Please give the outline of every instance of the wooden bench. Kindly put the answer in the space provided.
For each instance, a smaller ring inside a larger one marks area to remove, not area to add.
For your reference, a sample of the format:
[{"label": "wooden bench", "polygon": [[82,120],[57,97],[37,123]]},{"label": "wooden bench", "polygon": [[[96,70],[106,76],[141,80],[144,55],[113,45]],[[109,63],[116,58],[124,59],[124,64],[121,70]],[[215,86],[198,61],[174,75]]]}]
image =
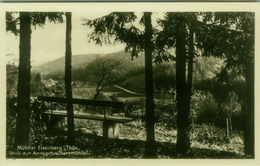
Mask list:
[{"label": "wooden bench", "polygon": [[93,100],[87,99],[77,99],[75,98],[68,101],[69,100],[65,98],[55,97],[38,96],[38,100],[42,102],[50,102],[51,105],[50,109],[43,112],[44,115],[48,115],[52,117],[67,117],[67,113],[66,111],[58,110],[53,110],[53,103],[61,103],[65,104],[69,102],[73,104],[78,104],[88,106],[92,106],[97,107],[95,106],[102,107],[103,109],[103,115],[99,114],[94,114],[74,112],[74,118],[85,119],[95,120],[104,122],[103,123],[103,137],[108,138],[118,138],[119,136],[119,124],[121,123],[125,123],[133,121],[135,119],[119,116],[107,115],[106,109],[107,107],[120,109],[123,110],[124,106],[124,102],[110,101]]}]

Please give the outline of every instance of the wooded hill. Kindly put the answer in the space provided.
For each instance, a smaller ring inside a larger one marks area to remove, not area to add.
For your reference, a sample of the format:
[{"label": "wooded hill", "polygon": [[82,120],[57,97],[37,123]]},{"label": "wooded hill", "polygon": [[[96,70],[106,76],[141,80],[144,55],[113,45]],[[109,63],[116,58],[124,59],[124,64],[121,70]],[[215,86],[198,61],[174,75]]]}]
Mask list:
[{"label": "wooded hill", "polygon": [[[134,58],[131,62],[131,58],[129,53],[125,53],[124,51],[120,51],[118,52],[107,54],[88,54],[76,55],[72,56],[72,66],[74,69],[77,68],[81,68],[85,67],[88,63],[92,62],[95,58],[95,57],[99,55],[100,57],[110,59],[116,59],[121,61],[124,65],[133,66],[144,66],[144,58]],[[34,66],[32,69],[33,72],[39,72],[43,74],[49,74],[55,72],[64,72],[65,64],[65,57],[62,57],[57,59],[43,64],[39,66]]]},{"label": "wooded hill", "polygon": [[[114,60],[119,61],[122,67],[121,72],[124,75],[124,79],[117,83],[121,86],[137,92],[144,92],[144,56],[132,59],[129,53],[125,53],[125,51],[120,51],[115,53],[103,54],[99,55],[101,59],[110,59]],[[215,77],[218,72],[220,71],[223,61],[212,57],[204,58],[200,57],[195,59],[194,68],[197,70],[194,70],[194,81],[195,83]],[[175,62],[167,62],[169,63],[154,64],[154,79],[156,88],[164,88],[161,86],[170,86],[175,79]],[[33,72],[39,72],[45,78],[51,78],[55,80],[63,80],[64,76],[64,65],[65,61],[64,57],[62,57],[39,66],[33,68]],[[78,81],[88,81],[84,75],[86,66],[90,63],[93,62],[98,55],[93,54],[85,54],[83,55],[78,55],[72,56],[72,67],[73,75],[72,73],[73,80]],[[164,85],[160,84],[164,83]]]},{"label": "wooded hill", "polygon": [[[49,74],[55,72],[64,72],[65,66],[65,57],[62,57],[57,59],[43,64],[39,66],[33,66],[32,69],[33,72],[39,72],[43,74]],[[88,63],[94,59],[95,55],[93,54],[83,54],[81,55],[76,55],[72,56],[72,66],[75,67],[80,67],[84,66]]]}]

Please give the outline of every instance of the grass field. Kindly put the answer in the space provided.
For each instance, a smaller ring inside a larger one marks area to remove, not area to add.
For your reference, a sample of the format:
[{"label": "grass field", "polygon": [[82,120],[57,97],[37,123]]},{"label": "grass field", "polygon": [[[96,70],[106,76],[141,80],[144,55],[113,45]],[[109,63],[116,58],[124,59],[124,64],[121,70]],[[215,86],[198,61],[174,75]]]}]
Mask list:
[{"label": "grass field", "polygon": [[[216,158],[220,157],[221,158],[225,156],[222,154],[228,154],[227,159],[230,154],[233,157],[238,158],[243,156],[243,138],[241,133],[235,132],[229,140],[225,139],[225,133],[223,129],[214,134],[212,133],[218,129],[218,128],[214,126],[208,125],[196,125],[195,130],[191,136],[191,147],[195,150],[199,158],[204,156],[205,157],[209,157]],[[141,141],[141,142],[145,141],[146,137],[145,124],[142,122],[135,121],[128,123],[121,125],[119,129],[120,133],[119,140],[125,140],[126,142],[130,141]],[[163,123],[156,123],[155,128],[155,136],[157,143],[163,145],[167,144],[173,146],[168,150],[173,152],[175,147],[177,136],[177,131],[168,127]],[[87,133],[91,133],[94,135],[101,137],[102,135],[102,124],[103,123],[89,120],[77,120],[76,127],[85,128],[87,129]],[[212,154],[205,154],[199,151],[207,151],[211,151]],[[162,155],[161,157],[164,158],[170,157]],[[214,156],[216,152],[217,156]]]},{"label": "grass field", "polygon": [[[146,130],[145,123],[139,120],[138,120],[124,124],[120,124],[119,129],[120,130],[119,139],[104,139],[102,136],[102,122],[90,120],[75,119],[76,143],[77,151],[67,155],[62,151],[57,153],[57,155],[53,155],[52,152],[47,151],[41,154],[33,155],[19,155],[19,150],[10,148],[8,146],[7,155],[14,151],[14,154],[7,157],[12,158],[143,158],[144,156],[146,136]],[[160,121],[155,124],[155,137],[157,144],[157,154],[156,158],[166,159],[171,158],[207,158],[211,159],[236,158],[244,158],[243,149],[243,135],[241,131],[235,130],[230,138],[225,137],[225,129],[218,130],[219,128],[213,125],[200,124],[196,124],[194,130],[191,134],[191,150],[187,156],[180,156],[176,151],[177,130],[174,126],[170,126],[172,122],[167,123]],[[66,130],[60,131],[51,135],[46,134],[44,127],[39,127],[40,134],[35,136],[40,138],[35,139],[35,145],[54,146],[60,147],[67,143],[67,135]],[[144,99],[144,95],[127,93],[127,92],[114,86],[109,86],[104,89],[102,93],[112,96],[115,96],[123,101],[128,100],[133,100]],[[95,86],[73,87],[73,95],[77,98],[91,98],[95,92]],[[123,88],[129,88],[131,84],[128,84],[128,86]],[[80,154],[75,152],[84,152]]]},{"label": "grass field", "polygon": [[[66,130],[57,132],[53,135],[47,135],[40,140],[41,142],[37,142],[37,146],[61,148],[61,150],[18,150],[14,148],[7,148],[7,158],[86,158],[95,159],[104,158],[119,159],[123,158],[132,159],[139,159],[144,157],[146,133],[144,123],[136,121],[120,125],[119,129],[120,133],[119,139],[106,139],[102,137],[102,122],[90,120],[83,120],[75,119],[76,130],[76,144],[72,147],[77,150],[65,150],[63,145],[66,145],[67,139],[67,135]],[[197,126],[194,135],[191,139],[191,151],[184,157],[176,152],[176,129],[170,129],[162,123],[157,123],[155,126],[155,134],[157,149],[156,154],[156,158],[163,159],[185,158],[194,159],[205,159],[203,158],[212,159],[239,159],[243,158],[243,142],[240,134],[234,134],[232,138],[227,142],[217,138],[214,142],[207,141],[201,141],[198,139],[199,135],[207,133],[204,127],[208,128],[217,129],[213,126]],[[221,137],[220,132],[217,136],[217,137]],[[85,130],[82,132],[83,127]]]}]

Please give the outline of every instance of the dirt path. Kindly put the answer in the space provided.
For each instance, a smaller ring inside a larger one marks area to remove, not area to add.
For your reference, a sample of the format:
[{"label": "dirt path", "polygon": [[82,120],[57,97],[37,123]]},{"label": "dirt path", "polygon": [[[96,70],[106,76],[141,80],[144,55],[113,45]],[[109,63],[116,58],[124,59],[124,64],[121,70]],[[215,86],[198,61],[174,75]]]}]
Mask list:
[{"label": "dirt path", "polygon": [[144,93],[140,93],[134,92],[130,90],[124,88],[117,85],[114,85],[115,87],[124,91],[131,94],[140,95],[146,95]]}]

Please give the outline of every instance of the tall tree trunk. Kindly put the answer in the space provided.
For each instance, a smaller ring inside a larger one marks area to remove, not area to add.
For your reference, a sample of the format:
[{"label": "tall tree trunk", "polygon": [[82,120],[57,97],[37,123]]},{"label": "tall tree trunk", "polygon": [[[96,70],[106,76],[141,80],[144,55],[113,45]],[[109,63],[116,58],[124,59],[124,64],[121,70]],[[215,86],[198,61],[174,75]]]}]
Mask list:
[{"label": "tall tree trunk", "polygon": [[189,120],[189,106],[187,102],[187,97],[188,91],[186,81],[186,59],[185,38],[185,24],[182,20],[182,18],[180,18],[177,28],[176,41],[176,77],[177,107],[177,140],[176,149],[179,153],[183,154],[187,154],[190,148],[189,129],[190,125]]},{"label": "tall tree trunk", "polygon": [[154,111],[153,82],[153,78],[152,57],[153,46],[152,39],[152,29],[151,16],[152,12],[146,12],[144,13],[145,31],[145,83],[146,103],[146,144],[145,157],[147,158],[151,158],[155,157],[156,153],[155,143],[154,124],[155,124],[154,117]]},{"label": "tall tree trunk", "polygon": [[[193,72],[193,67],[194,51],[194,39],[193,41],[194,35],[194,31],[192,26],[190,26],[189,29],[190,30],[189,35],[189,40],[188,57],[188,70],[187,87],[187,105],[189,106],[188,108],[188,112],[190,112],[190,107],[192,92],[192,88]],[[192,130],[194,130],[194,117],[192,117]]]},{"label": "tall tree trunk", "polygon": [[187,87],[189,93],[190,93],[189,97],[191,97],[192,82],[193,72],[193,65],[194,49],[194,45],[193,41],[194,33],[193,29],[190,25],[189,43],[188,59],[188,74],[187,85],[188,89]]},{"label": "tall tree trunk", "polygon": [[194,35],[194,31],[192,27],[188,28],[190,29],[189,38],[188,59],[188,70],[187,87],[189,95],[188,93],[187,97],[188,95],[188,102],[190,103],[192,91],[192,87],[193,71],[193,67],[194,51],[194,43],[193,39]]},{"label": "tall tree trunk", "polygon": [[72,27],[71,22],[71,12],[66,12],[66,44],[65,63],[65,81],[66,97],[68,101],[67,104],[67,115],[68,133],[68,143],[72,145],[73,144],[75,143],[74,123],[74,117],[72,99],[72,87],[71,83],[72,77],[71,67],[72,69],[71,62],[72,57],[71,44],[71,31]]},{"label": "tall tree trunk", "polygon": [[254,115],[254,62],[251,62],[247,64],[246,69],[245,76],[246,74],[246,91],[247,93],[245,99],[244,113],[245,117],[244,139],[244,146],[245,154],[246,156],[254,158],[255,154],[255,150],[254,145],[255,147],[255,141],[254,136],[255,138],[254,127],[255,120]]},{"label": "tall tree trunk", "polygon": [[31,38],[31,23],[30,12],[20,12],[20,40],[19,61],[18,86],[18,100],[17,111],[16,131],[15,144],[18,145],[28,145],[29,143],[30,120],[30,68],[31,68],[30,64],[30,60]]}]

